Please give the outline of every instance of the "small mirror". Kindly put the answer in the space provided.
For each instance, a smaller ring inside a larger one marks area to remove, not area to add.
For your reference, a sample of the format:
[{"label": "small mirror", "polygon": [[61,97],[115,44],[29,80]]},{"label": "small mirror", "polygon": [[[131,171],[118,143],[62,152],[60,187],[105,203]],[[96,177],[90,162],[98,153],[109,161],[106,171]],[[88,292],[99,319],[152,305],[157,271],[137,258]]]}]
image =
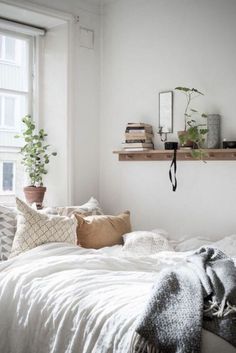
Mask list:
[{"label": "small mirror", "polygon": [[173,132],[173,94],[172,90],[167,92],[160,92],[159,95],[159,129],[160,133],[164,133],[164,134]]}]

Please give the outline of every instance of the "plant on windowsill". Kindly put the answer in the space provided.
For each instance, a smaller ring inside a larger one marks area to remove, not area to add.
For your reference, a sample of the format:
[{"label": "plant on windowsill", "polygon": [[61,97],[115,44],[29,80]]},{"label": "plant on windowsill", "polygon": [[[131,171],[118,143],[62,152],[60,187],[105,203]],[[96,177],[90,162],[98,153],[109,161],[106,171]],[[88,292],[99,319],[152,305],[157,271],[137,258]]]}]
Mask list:
[{"label": "plant on windowsill", "polygon": [[30,186],[24,187],[24,191],[27,202],[31,204],[36,203],[37,208],[41,208],[44,197],[47,188],[43,186],[43,176],[47,174],[46,164],[47,166],[50,161],[51,156],[55,156],[58,154],[56,152],[48,153],[48,148],[51,146],[46,143],[45,139],[47,135],[44,130],[45,129],[40,129],[37,134],[35,123],[30,115],[26,115],[22,120],[24,126],[24,130],[22,134],[14,136],[17,138],[22,138],[25,143],[20,152],[22,156],[22,160],[21,162],[24,166],[27,174],[30,181]]},{"label": "plant on windowsill", "polygon": [[205,141],[205,138],[208,131],[205,123],[198,123],[196,119],[203,118],[207,118],[207,114],[203,113],[201,114],[195,109],[191,108],[192,100],[196,98],[201,95],[205,95],[203,93],[194,88],[180,87],[176,87],[175,90],[179,91],[185,95],[187,101],[184,113],[185,127],[183,131],[178,131],[178,135],[181,147],[188,147],[192,148],[191,154],[194,158],[199,159],[204,159],[205,154],[202,148]]}]

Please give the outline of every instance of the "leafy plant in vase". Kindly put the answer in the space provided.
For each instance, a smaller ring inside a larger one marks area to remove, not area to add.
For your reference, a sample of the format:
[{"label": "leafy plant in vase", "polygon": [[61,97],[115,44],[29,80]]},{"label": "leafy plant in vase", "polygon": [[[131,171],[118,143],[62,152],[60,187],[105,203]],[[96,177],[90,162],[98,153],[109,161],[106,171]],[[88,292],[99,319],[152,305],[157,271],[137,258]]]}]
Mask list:
[{"label": "leafy plant in vase", "polygon": [[40,129],[36,134],[36,127],[34,121],[30,115],[26,115],[22,120],[24,124],[24,130],[22,134],[14,136],[17,138],[22,138],[26,144],[21,148],[20,152],[23,157],[21,163],[24,165],[26,173],[27,173],[30,181],[30,186],[24,187],[24,191],[27,202],[31,204],[36,203],[37,208],[41,208],[44,197],[47,188],[43,186],[43,176],[47,174],[46,164],[47,166],[50,161],[51,156],[55,156],[58,154],[56,152],[48,153],[48,148],[51,146],[46,143],[45,139],[47,135],[43,129]]},{"label": "leafy plant in vase", "polygon": [[195,119],[203,118],[207,118],[207,114],[203,113],[201,114],[195,109],[191,108],[192,100],[204,94],[196,89],[194,88],[180,87],[176,87],[175,90],[179,91],[185,95],[187,101],[184,113],[185,127],[183,131],[179,131],[178,134],[179,140],[182,147],[188,147],[192,148],[191,154],[195,158],[204,159],[205,154],[202,148],[205,141],[205,138],[208,131],[206,128],[206,123],[200,123]]}]

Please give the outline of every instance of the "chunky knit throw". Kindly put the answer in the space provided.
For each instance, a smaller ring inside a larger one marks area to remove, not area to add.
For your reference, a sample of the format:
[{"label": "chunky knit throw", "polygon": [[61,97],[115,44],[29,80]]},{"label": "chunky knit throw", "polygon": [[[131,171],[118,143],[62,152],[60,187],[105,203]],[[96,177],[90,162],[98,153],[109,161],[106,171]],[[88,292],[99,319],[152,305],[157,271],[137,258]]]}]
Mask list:
[{"label": "chunky knit throw", "polygon": [[213,248],[201,248],[187,259],[186,266],[182,266],[177,268],[162,271],[154,286],[144,313],[138,323],[131,347],[131,353],[199,353],[201,348],[201,333],[202,327],[222,337],[236,347],[236,268],[233,261],[220,251]]}]

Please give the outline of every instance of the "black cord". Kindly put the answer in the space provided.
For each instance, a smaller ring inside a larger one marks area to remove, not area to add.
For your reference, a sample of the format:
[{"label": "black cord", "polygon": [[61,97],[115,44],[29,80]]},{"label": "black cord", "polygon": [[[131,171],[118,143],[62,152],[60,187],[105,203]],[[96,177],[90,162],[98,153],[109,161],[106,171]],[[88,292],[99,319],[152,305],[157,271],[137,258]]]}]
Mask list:
[{"label": "black cord", "polygon": [[[172,186],[173,193],[174,192],[175,192],[177,188],[177,180],[176,176],[177,166],[176,160],[177,154],[177,149],[178,148],[174,149],[173,159],[172,160],[169,171],[169,178],[171,182]],[[173,168],[173,174],[172,171],[172,166]]]}]

